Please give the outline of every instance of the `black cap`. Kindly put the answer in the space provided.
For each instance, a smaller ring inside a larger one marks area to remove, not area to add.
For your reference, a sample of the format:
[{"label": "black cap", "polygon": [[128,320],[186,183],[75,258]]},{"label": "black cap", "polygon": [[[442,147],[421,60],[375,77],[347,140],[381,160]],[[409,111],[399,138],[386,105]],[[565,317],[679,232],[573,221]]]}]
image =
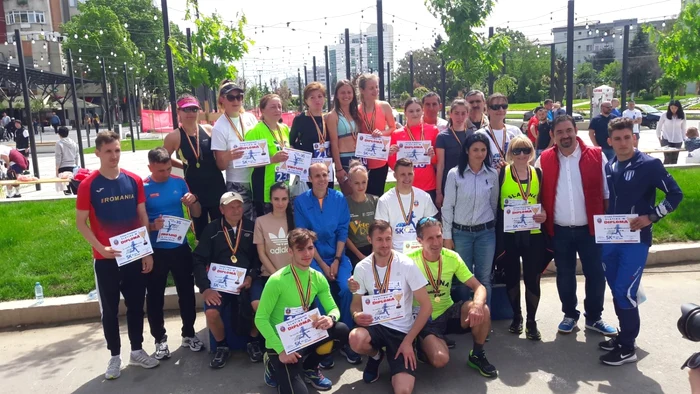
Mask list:
[{"label": "black cap", "polygon": [[245,90],[237,85],[233,82],[231,82],[224,84],[221,88],[219,94],[221,96],[226,95],[231,92],[235,90],[237,90],[243,93]]}]

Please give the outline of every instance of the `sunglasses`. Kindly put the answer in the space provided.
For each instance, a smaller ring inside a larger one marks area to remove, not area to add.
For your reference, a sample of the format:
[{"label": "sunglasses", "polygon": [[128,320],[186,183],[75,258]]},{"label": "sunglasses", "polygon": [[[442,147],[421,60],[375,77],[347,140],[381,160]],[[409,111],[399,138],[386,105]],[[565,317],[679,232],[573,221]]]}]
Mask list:
[{"label": "sunglasses", "polygon": [[417,223],[418,226],[421,226],[429,222],[432,223],[437,221],[438,220],[433,217],[422,217]]},{"label": "sunglasses", "polygon": [[180,112],[181,111],[185,113],[195,113],[199,112],[200,109],[197,107],[187,107],[185,108],[180,108]]},{"label": "sunglasses", "polygon": [[244,95],[242,94],[237,95],[229,94],[226,96],[227,101],[231,102],[238,101],[242,101],[244,97]]},{"label": "sunglasses", "polygon": [[522,154],[529,155],[532,153],[532,149],[530,148],[515,148],[512,150],[512,154],[515,156],[521,155]]},{"label": "sunglasses", "polygon": [[682,369],[688,368],[692,369],[696,369],[700,367],[700,353],[695,353],[689,357],[686,361],[681,368]]},{"label": "sunglasses", "polygon": [[494,111],[501,109],[505,110],[508,109],[509,104],[496,104],[492,105],[489,105],[489,108]]}]

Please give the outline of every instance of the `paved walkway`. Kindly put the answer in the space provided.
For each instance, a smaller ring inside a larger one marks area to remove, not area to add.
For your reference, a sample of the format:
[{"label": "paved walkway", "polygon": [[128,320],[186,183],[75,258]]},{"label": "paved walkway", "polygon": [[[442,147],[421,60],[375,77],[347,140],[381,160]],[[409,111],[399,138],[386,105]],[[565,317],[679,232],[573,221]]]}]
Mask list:
[{"label": "paved walkway", "polygon": [[[488,357],[499,369],[500,376],[493,380],[485,379],[466,366],[467,353],[471,346],[471,335],[453,336],[458,347],[450,352],[452,359],[446,368],[437,370],[424,364],[418,364],[416,393],[424,394],[479,393],[636,393],[689,393],[687,374],[678,367],[698,347],[680,337],[676,325],[681,303],[699,301],[697,288],[700,272],[697,265],[662,268],[649,268],[642,279],[649,300],[641,306],[642,328],[639,340],[638,363],[619,367],[604,366],[596,359],[603,353],[595,346],[602,338],[599,334],[581,331],[568,335],[556,335],[556,327],[562,316],[553,277],[543,279],[538,321],[543,338],[542,342],[535,342],[507,333],[508,321],[495,322],[490,341],[486,346]],[[0,332],[0,377],[5,393],[106,393],[208,393],[275,393],[262,380],[262,366],[250,364],[244,352],[235,352],[224,370],[213,371],[208,366],[210,355],[204,353],[196,354],[179,347],[179,317],[171,316],[166,319],[173,356],[154,370],[126,367],[117,381],[104,381],[103,376],[109,354],[106,350],[99,321],[56,327],[21,329],[10,332]],[[369,386],[361,381],[362,366],[352,367],[337,355],[335,369],[326,372],[335,384],[331,393],[390,393],[387,363],[382,363],[380,380]],[[609,289],[603,317],[611,323],[616,324]],[[196,329],[200,338],[207,338],[203,313],[197,315]],[[128,345],[125,324],[122,320],[123,359],[128,360]],[[145,328],[145,348],[149,353],[154,350],[151,337]],[[584,299],[583,278],[579,276],[578,293],[580,303]]]}]

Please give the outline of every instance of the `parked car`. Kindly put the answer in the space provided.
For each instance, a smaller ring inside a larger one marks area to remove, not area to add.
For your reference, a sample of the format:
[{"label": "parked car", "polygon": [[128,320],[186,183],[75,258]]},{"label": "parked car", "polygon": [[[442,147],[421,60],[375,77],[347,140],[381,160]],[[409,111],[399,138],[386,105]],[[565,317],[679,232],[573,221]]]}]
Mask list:
[{"label": "parked car", "polygon": [[656,108],[652,106],[644,104],[636,104],[635,107],[637,109],[642,113],[642,126],[646,126],[650,129],[656,129],[659,118],[665,114]]}]

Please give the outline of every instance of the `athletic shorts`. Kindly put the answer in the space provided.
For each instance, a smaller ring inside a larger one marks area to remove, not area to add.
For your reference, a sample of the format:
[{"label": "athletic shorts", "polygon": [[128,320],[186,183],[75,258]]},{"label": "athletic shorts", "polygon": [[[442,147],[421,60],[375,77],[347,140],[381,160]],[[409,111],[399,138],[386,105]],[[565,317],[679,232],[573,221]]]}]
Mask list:
[{"label": "athletic shorts", "polygon": [[375,349],[386,348],[386,359],[389,364],[391,376],[401,373],[407,373],[414,376],[416,372],[405,366],[405,361],[403,355],[397,358],[395,357],[398,350],[406,335],[406,334],[379,324],[363,328],[367,330],[370,336],[370,345]]},{"label": "athletic shorts", "polygon": [[434,335],[439,338],[444,340],[446,334],[460,334],[466,332],[461,326],[461,308],[465,301],[459,301],[450,306],[445,312],[436,319],[430,319],[426,324],[419,334],[419,339],[424,339],[430,335]]},{"label": "athletic shorts", "polygon": [[251,286],[250,291],[251,301],[259,301],[265,285],[270,277],[268,276],[260,276],[254,280]]},{"label": "athletic shorts", "polygon": [[219,311],[220,314],[222,310],[223,309],[234,302],[238,296],[233,294],[221,292],[218,293],[221,295],[221,304],[219,305],[207,305],[206,301],[205,303],[204,301],[204,311],[211,309],[215,309]]}]

